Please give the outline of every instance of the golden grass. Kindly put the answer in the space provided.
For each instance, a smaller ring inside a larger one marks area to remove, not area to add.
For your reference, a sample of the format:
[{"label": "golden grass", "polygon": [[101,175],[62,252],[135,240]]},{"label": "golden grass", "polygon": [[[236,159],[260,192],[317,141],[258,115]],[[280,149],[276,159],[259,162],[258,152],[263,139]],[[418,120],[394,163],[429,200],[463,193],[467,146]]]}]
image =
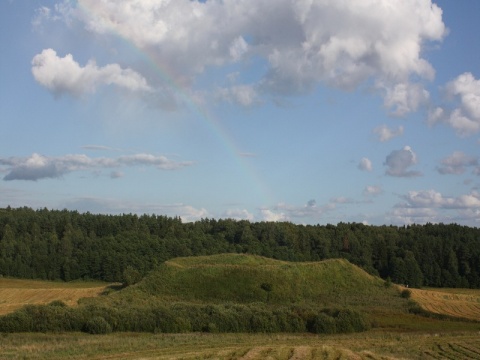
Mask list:
[{"label": "golden grass", "polygon": [[94,297],[99,295],[105,290],[108,285],[104,283],[92,282],[78,282],[66,283],[42,281],[13,279],[0,278],[0,316],[14,311],[26,305],[32,305],[47,304],[58,299],[70,306],[76,306],[78,299],[86,297]]},{"label": "golden grass", "polygon": [[423,332],[413,333],[369,332],[364,334],[320,336],[308,334],[180,334],[136,334],[126,333],[95,336],[77,333],[69,334],[9,334],[0,339],[0,352],[2,359],[46,359],[53,360],[66,358],[73,359],[178,359],[189,360],[198,359],[289,360],[310,359],[314,360],[345,359],[480,359],[480,338],[477,332],[470,332],[439,334]]},{"label": "golden grass", "polygon": [[422,307],[426,310],[434,313],[456,317],[480,321],[480,290],[478,289],[424,289],[410,289],[412,294],[412,299],[418,303]]}]

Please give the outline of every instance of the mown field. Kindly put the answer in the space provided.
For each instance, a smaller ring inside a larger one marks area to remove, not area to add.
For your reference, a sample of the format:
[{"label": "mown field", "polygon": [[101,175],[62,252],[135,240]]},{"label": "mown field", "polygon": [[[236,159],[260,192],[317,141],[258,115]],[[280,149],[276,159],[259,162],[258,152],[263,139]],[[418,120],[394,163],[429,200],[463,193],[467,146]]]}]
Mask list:
[{"label": "mown field", "polygon": [[14,311],[25,305],[33,305],[46,304],[58,300],[62,301],[69,306],[75,306],[80,298],[94,297],[99,295],[104,292],[108,284],[99,282],[72,282],[68,283],[31,280],[27,280],[0,278],[0,316]]},{"label": "mown field", "polygon": [[324,336],[305,334],[207,334],[203,333],[185,334],[143,334],[122,333],[107,335],[88,335],[79,333],[61,334],[5,334],[0,341],[0,355],[2,359],[143,359],[213,359],[222,360],[230,359],[271,360],[316,359],[463,359],[480,359],[480,337],[478,332],[438,333],[423,332],[405,333],[371,331],[363,334],[336,335]]},{"label": "mown field", "polygon": [[410,289],[412,293],[412,299],[418,303],[421,307],[430,312],[456,317],[480,321],[480,289]]}]

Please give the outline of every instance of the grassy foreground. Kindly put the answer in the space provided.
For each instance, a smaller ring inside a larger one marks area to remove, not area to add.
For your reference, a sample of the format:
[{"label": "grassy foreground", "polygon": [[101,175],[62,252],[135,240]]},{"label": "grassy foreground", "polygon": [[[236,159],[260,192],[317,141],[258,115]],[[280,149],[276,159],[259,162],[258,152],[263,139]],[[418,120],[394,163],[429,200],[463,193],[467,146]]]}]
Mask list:
[{"label": "grassy foreground", "polygon": [[192,359],[248,359],[252,360],[269,359],[275,360],[302,359],[480,359],[480,337],[478,332],[441,333],[402,333],[370,331],[360,334],[321,336],[317,335],[277,334],[207,334],[203,333],[183,334],[144,334],[120,333],[113,335],[88,335],[79,333],[61,334],[5,334],[0,341],[0,353],[2,359],[182,359],[187,360]]}]

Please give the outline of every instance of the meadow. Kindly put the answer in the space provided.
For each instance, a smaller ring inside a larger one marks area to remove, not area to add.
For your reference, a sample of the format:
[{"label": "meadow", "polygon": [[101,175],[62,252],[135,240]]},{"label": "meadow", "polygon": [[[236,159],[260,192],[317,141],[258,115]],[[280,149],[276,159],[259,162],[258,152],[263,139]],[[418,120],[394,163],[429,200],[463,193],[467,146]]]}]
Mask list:
[{"label": "meadow", "polygon": [[[247,255],[224,254],[212,256],[173,259],[162,264],[137,284],[122,289],[103,283],[75,282],[68,283],[7,279],[0,279],[0,311],[9,312],[10,320],[28,323],[43,322],[43,326],[20,332],[4,331],[0,336],[0,359],[285,359],[480,359],[480,290],[466,289],[410,289],[409,299],[400,294],[405,289],[377,278],[344,260],[329,260],[320,262],[294,263]],[[108,334],[92,335],[83,330],[82,323],[88,323],[91,316],[109,326]],[[362,320],[368,322],[369,326],[356,329],[344,325]],[[11,313],[30,301],[40,305],[30,305]],[[64,321],[70,325],[69,331],[64,331]],[[321,327],[324,321],[333,328]]]},{"label": "meadow", "polygon": [[81,333],[53,334],[6,334],[0,340],[0,353],[2,359],[144,359],[181,359],[185,360],[204,359],[231,360],[235,359],[254,360],[337,359],[480,359],[480,337],[478,331],[444,332],[412,332],[370,331],[365,333],[344,335],[280,334],[212,334],[202,333],[180,334],[119,333],[107,335],[89,335]]}]

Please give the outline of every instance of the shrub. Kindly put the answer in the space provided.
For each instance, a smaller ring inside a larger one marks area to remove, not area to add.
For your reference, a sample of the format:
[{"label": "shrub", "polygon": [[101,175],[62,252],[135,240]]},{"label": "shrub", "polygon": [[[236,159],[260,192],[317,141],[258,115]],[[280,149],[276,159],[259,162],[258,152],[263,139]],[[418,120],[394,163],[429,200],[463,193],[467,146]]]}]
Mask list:
[{"label": "shrub", "polygon": [[68,306],[62,301],[60,300],[55,300],[53,301],[48,304],[48,306],[59,307],[64,308]]},{"label": "shrub", "polygon": [[337,326],[338,332],[346,332],[344,333],[353,332],[360,332],[368,330],[370,328],[370,324],[364,316],[364,315],[354,310],[348,309],[340,310],[337,317]]},{"label": "shrub", "polygon": [[407,289],[403,289],[405,290],[402,290],[400,295],[401,295],[402,298],[408,299],[410,298],[412,293],[411,290]]},{"label": "shrub", "polygon": [[334,318],[324,313],[320,313],[311,319],[307,324],[307,330],[312,333],[321,334],[332,334],[337,333],[336,322]]},{"label": "shrub", "polygon": [[112,332],[112,328],[110,324],[102,317],[101,316],[97,316],[90,319],[86,322],[84,326],[83,331],[91,334],[107,334],[111,332]]}]

